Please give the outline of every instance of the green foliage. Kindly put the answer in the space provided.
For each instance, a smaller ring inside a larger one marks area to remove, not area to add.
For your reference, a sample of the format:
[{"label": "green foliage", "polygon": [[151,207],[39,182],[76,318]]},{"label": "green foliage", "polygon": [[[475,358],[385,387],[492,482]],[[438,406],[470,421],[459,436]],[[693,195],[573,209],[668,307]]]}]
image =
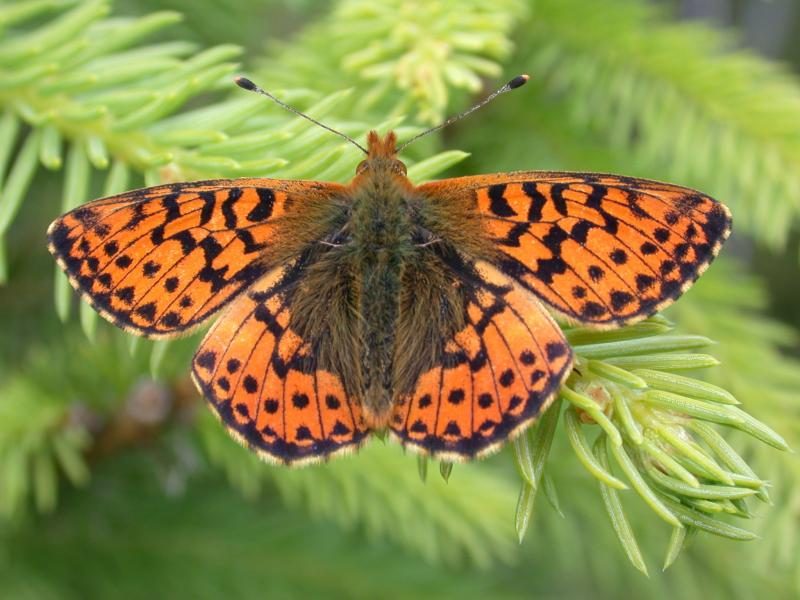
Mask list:
[{"label": "green foliage", "polygon": [[277,58],[268,58],[263,69],[273,83],[305,86],[314,81],[315,88],[333,92],[347,86],[358,88],[357,98],[350,106],[353,115],[372,114],[384,116],[409,113],[420,123],[437,124],[441,121],[453,90],[463,90],[474,93],[482,89],[481,77],[497,78],[503,72],[498,60],[507,57],[513,47],[508,36],[516,20],[527,14],[527,7],[519,0],[501,0],[489,3],[476,0],[459,1],[457,8],[446,2],[407,2],[392,0],[378,3],[367,0],[347,0],[338,3],[329,17],[306,29],[300,37],[279,50]]},{"label": "green foliage", "polygon": [[[131,342],[82,305],[78,323],[68,319],[75,299],[59,272],[54,285],[57,322],[47,301],[53,265],[44,254],[43,229],[57,213],[94,197],[160,181],[253,175],[347,181],[360,157],[343,141],[230,84],[244,45],[257,55],[247,55],[248,75],[282,99],[358,139],[369,128],[396,129],[402,140],[467,103],[487,79],[502,82],[518,72],[532,72],[532,83],[452,130],[448,146],[473,150],[435,153],[435,136],[412,148],[411,179],[428,179],[459,163],[463,172],[540,168],[591,169],[670,179],[710,191],[731,205],[738,229],[773,251],[782,249],[800,203],[797,101],[800,85],[775,65],[730,47],[730,39],[701,26],[672,23],[646,2],[615,0],[597,5],[587,0],[428,2],[339,0],[320,16],[318,3],[269,2],[253,11],[249,3],[177,3],[185,19],[150,0],[112,6],[109,1],[36,0],[0,3],[0,278],[0,326],[12,333],[0,341],[0,591],[9,597],[139,596],[156,589],[172,596],[264,595],[390,596],[616,596],[621,588],[636,596],[789,595],[800,579],[795,521],[800,471],[796,458],[773,450],[800,443],[796,391],[800,386],[800,364],[781,350],[797,344],[797,332],[770,316],[766,287],[745,261],[723,257],[669,313],[677,328],[661,316],[622,330],[599,332],[564,326],[580,360],[554,408],[503,454],[475,465],[427,464],[377,440],[357,456],[295,472],[266,466],[231,441],[198,400],[185,372],[197,338],[168,343]],[[665,576],[646,567],[657,551],[664,555]]]},{"label": "green foliage", "polygon": [[[247,497],[257,498],[266,486],[275,486],[289,507],[304,507],[315,517],[338,523],[346,528],[361,527],[371,540],[388,539],[430,560],[456,565],[468,562],[486,568],[497,562],[517,562],[510,520],[512,485],[507,479],[487,469],[461,470],[451,483],[435,476],[423,483],[413,467],[413,462],[393,445],[374,442],[355,457],[336,460],[328,464],[297,470],[266,468],[252,453],[230,442],[226,434],[215,420],[205,413],[200,422],[199,430],[211,462],[224,468],[229,478]],[[477,489],[481,489],[481,511],[476,511],[470,495]]]},{"label": "green foliage", "polygon": [[367,543],[358,535],[344,533],[333,524],[310,519],[304,511],[287,509],[271,498],[257,504],[245,501],[219,478],[183,470],[180,475],[183,489],[176,494],[167,481],[154,478],[152,458],[142,452],[125,455],[99,467],[92,488],[66,498],[59,518],[44,518],[39,532],[20,530],[5,536],[12,553],[4,554],[0,569],[3,596],[23,599],[60,598],[141,598],[157,591],[167,597],[195,598],[244,597],[303,597],[350,598],[451,596],[524,598],[526,583],[511,577],[487,577],[484,571],[433,566],[420,559],[401,561],[392,546],[376,538]]},{"label": "green foliage", "polygon": [[[768,503],[767,482],[758,478],[748,464],[709,423],[714,423],[737,429],[779,450],[789,450],[784,438],[734,405],[739,402],[724,389],[678,372],[713,366],[717,361],[709,355],[687,352],[710,344],[704,337],[668,335],[670,324],[658,316],[624,329],[602,332],[581,328],[566,328],[565,333],[576,353],[576,367],[559,396],[571,405],[564,413],[565,432],[578,460],[600,482],[603,500],[614,528],[630,560],[640,570],[647,573],[642,554],[619,497],[621,493],[632,488],[657,516],[677,530],[692,528],[736,540],[753,540],[757,535],[719,518],[730,515],[749,519],[752,515],[744,500],[753,497]],[[515,442],[516,461],[523,480],[516,520],[520,540],[525,534],[561,410],[555,405],[529,434],[531,441],[524,436]],[[684,541],[683,534],[675,532],[668,551],[667,566],[675,560]],[[582,422],[600,426],[592,449]],[[613,475],[609,466],[610,455],[630,485]]]},{"label": "green foliage", "polygon": [[[800,94],[796,80],[784,69],[736,48],[736,39],[699,25],[665,23],[662,11],[652,4],[629,0],[615,0],[593,4],[580,0],[545,0],[537,3],[519,55],[531,71],[542,77],[549,92],[557,95],[571,121],[581,128],[592,128],[615,148],[635,154],[645,172],[655,172],[725,199],[736,217],[736,225],[775,251],[783,249],[792,225],[800,214]],[[580,27],[575,24],[580,13]]]}]

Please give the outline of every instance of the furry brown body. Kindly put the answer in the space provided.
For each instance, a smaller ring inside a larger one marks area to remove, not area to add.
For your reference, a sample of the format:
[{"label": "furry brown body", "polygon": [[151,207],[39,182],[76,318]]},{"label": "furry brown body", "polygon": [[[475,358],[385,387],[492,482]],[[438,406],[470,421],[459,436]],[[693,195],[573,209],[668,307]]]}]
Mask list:
[{"label": "furry brown body", "polygon": [[350,245],[351,261],[355,267],[357,298],[357,322],[353,323],[360,331],[360,357],[363,403],[376,420],[382,420],[392,406],[395,330],[399,309],[399,300],[406,261],[418,251],[414,246],[412,229],[413,197],[404,182],[392,172],[387,163],[365,173],[363,183],[355,189],[349,224],[352,228]]},{"label": "furry brown body", "polygon": [[467,217],[468,208],[441,204],[420,194],[406,176],[405,165],[395,158],[395,138],[392,133],[382,140],[373,131],[368,138],[369,153],[344,195],[332,204],[310,208],[302,228],[293,223],[287,230],[309,232],[281,245],[288,256],[304,255],[303,276],[292,296],[292,327],[315,347],[319,365],[336,373],[349,388],[348,392],[360,399],[367,419],[372,427],[385,427],[397,396],[410,391],[418,377],[440,359],[444,342],[463,326],[464,300],[454,266],[465,259],[454,248],[466,249],[473,259],[489,253],[477,219]]}]

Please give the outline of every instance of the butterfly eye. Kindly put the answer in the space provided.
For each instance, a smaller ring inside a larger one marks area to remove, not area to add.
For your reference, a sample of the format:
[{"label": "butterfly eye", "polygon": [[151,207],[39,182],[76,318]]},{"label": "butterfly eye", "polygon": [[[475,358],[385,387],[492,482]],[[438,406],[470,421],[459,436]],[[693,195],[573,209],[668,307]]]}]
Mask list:
[{"label": "butterfly eye", "polygon": [[357,165],[356,170],[356,174],[360,174],[364,172],[368,169],[368,163],[365,159]]},{"label": "butterfly eye", "polygon": [[394,171],[402,175],[407,175],[407,169],[404,163],[400,161],[394,161],[392,167]]}]

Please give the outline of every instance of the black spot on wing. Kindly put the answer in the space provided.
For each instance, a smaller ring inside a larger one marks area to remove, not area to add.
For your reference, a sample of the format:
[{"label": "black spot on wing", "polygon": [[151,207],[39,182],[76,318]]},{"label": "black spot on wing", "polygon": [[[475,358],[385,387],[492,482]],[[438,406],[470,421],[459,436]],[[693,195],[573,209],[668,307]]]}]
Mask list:
[{"label": "black spot on wing", "polygon": [[92,226],[97,219],[97,215],[93,208],[87,207],[82,207],[73,211],[72,215],[85,226]]},{"label": "black spot on wing", "polygon": [[157,309],[155,302],[150,302],[140,306],[135,309],[135,313],[140,316],[144,319],[149,322],[153,322],[155,318],[155,314]]},{"label": "black spot on wing", "polygon": [[573,240],[582,245],[583,245],[587,242],[589,232],[594,225],[589,220],[580,220],[571,228],[570,235]]},{"label": "black spot on wing", "polygon": [[498,185],[493,185],[488,188],[488,194],[490,201],[490,209],[493,214],[500,217],[510,217],[518,215],[511,207],[504,196],[506,185],[504,184],[496,184]]},{"label": "black spot on wing", "polygon": [[222,204],[222,211],[224,219],[224,224],[227,229],[235,229],[237,225],[238,219],[235,212],[235,205],[236,203],[242,195],[242,190],[239,188],[231,188],[228,192],[226,197]]},{"label": "black spot on wing", "polygon": [[462,435],[460,428],[456,422],[451,420],[445,428],[444,433],[447,436],[459,437]]},{"label": "black spot on wing", "polygon": [[546,198],[538,189],[536,183],[532,182],[526,182],[522,184],[522,191],[529,197],[531,201],[528,212],[527,219],[530,223],[535,223],[540,221],[542,217],[542,211],[547,202]]},{"label": "black spot on wing", "polygon": [[201,210],[200,223],[198,223],[202,226],[208,223],[212,219],[215,203],[215,193],[208,191],[201,191],[198,195],[203,202],[203,206]]},{"label": "black spot on wing", "polygon": [[265,188],[256,188],[256,193],[259,199],[255,207],[246,215],[246,219],[251,222],[260,222],[269,219],[272,213],[275,200],[274,194],[272,190]]},{"label": "black spot on wing", "polygon": [[659,227],[654,230],[653,234],[656,240],[660,243],[666,243],[670,237],[670,233],[668,229]]},{"label": "black spot on wing", "polygon": [[603,305],[593,301],[588,301],[581,306],[580,313],[582,317],[589,319],[595,319],[599,318],[603,316],[608,312]]},{"label": "black spot on wing", "polygon": [[542,239],[542,243],[552,252],[554,256],[561,256],[561,245],[570,237],[568,233],[558,225],[554,224],[549,229],[547,234]]},{"label": "black spot on wing", "polygon": [[545,283],[551,284],[555,275],[559,275],[564,273],[567,271],[568,267],[567,263],[560,257],[556,256],[548,259],[539,259],[537,262],[537,269],[531,273]]},{"label": "black spot on wing", "polygon": [[135,292],[134,287],[130,286],[125,286],[118,289],[114,291],[114,295],[127,305],[131,305],[133,301]]},{"label": "black spot on wing", "polygon": [[596,265],[593,265],[588,268],[588,274],[591,279],[595,282],[599,282],[605,276],[605,271],[601,267]]},{"label": "black spot on wing", "polygon": [[654,254],[658,251],[658,247],[653,243],[648,241],[641,244],[640,249],[641,253],[646,256]]},{"label": "black spot on wing", "polygon": [[563,356],[568,352],[567,348],[565,344],[561,342],[549,342],[546,346],[546,353],[547,359],[551,362]]},{"label": "black spot on wing", "polygon": [[514,382],[515,378],[515,375],[512,369],[508,369],[501,373],[498,380],[501,386],[506,388],[510,386]]},{"label": "black spot on wing", "polygon": [[611,301],[612,307],[616,312],[620,311],[630,304],[634,300],[634,296],[628,292],[615,290],[611,294]]},{"label": "black spot on wing", "polygon": [[142,272],[145,277],[150,278],[154,277],[157,272],[161,269],[161,265],[151,260],[145,263],[142,268]]},{"label": "black spot on wing", "polygon": [[160,320],[160,324],[170,329],[177,327],[181,324],[181,318],[180,314],[172,310],[162,316]]},{"label": "black spot on wing", "polygon": [[719,204],[714,204],[711,210],[707,213],[706,217],[707,221],[701,224],[704,233],[709,241],[714,242],[720,240],[726,233],[730,227],[730,220],[724,208]]},{"label": "black spot on wing", "polygon": [[497,243],[508,247],[519,247],[521,237],[529,231],[529,224],[525,222],[520,222],[514,224],[510,229],[505,238],[500,238],[496,240]]},{"label": "black spot on wing", "polygon": [[422,421],[418,419],[414,422],[410,428],[410,431],[414,433],[427,433],[428,431],[427,425]]},{"label": "black spot on wing", "polygon": [[454,389],[449,393],[448,400],[451,404],[459,404],[463,401],[465,397],[465,393],[463,389],[458,388]]},{"label": "black spot on wing", "polygon": [[172,222],[180,217],[180,204],[178,203],[179,193],[173,193],[165,196],[161,199],[161,204],[165,211],[165,220],[168,222]]},{"label": "black spot on wing", "polygon": [[332,430],[332,434],[335,436],[345,436],[350,434],[352,430],[339,420],[337,420]]},{"label": "black spot on wing", "polygon": [[165,279],[164,283],[164,287],[167,292],[174,292],[177,288],[179,284],[179,278],[173,276]]},{"label": "black spot on wing", "polygon": [[307,426],[302,425],[297,427],[296,432],[296,440],[305,440],[314,439],[310,430]]},{"label": "black spot on wing", "polygon": [[49,234],[49,239],[53,248],[59,255],[64,256],[68,255],[76,239],[69,237],[70,229],[62,222],[60,222],[52,228]]},{"label": "black spot on wing", "polygon": [[292,397],[292,403],[296,409],[303,409],[309,405],[309,398],[306,394],[302,393],[295,393]]},{"label": "black spot on wing", "polygon": [[195,360],[196,364],[206,370],[211,371],[214,367],[216,363],[216,353],[212,351],[206,351],[197,356]]},{"label": "black spot on wing", "polygon": [[636,287],[639,292],[643,292],[651,288],[655,282],[655,278],[649,275],[640,273],[636,275]]},{"label": "black spot on wing", "polygon": [[596,185],[592,185],[592,190],[586,200],[586,206],[596,210],[602,208],[603,201],[609,191],[606,186],[594,184]]},{"label": "black spot on wing", "polygon": [[554,207],[559,214],[563,216],[567,216],[568,212],[566,200],[563,196],[564,191],[569,188],[569,184],[558,183],[551,186],[551,196]]},{"label": "black spot on wing", "polygon": [[246,229],[237,229],[235,232],[236,236],[241,240],[244,245],[244,249],[246,253],[250,253],[257,252],[266,247],[267,243],[256,243],[252,233]]},{"label": "black spot on wing", "polygon": [[251,394],[256,392],[258,389],[258,385],[257,381],[253,376],[248,374],[244,378],[242,384],[243,388],[246,392]]},{"label": "black spot on wing", "polygon": [[609,255],[611,259],[614,263],[618,265],[622,265],[626,263],[628,258],[627,254],[624,250],[620,248],[616,248]]}]

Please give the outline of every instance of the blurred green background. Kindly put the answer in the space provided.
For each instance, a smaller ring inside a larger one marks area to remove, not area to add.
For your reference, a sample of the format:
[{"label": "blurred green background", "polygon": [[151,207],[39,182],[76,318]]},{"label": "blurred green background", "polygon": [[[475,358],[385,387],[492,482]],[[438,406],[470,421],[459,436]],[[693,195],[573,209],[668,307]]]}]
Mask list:
[{"label": "blurred green background", "polygon": [[596,481],[582,468],[559,425],[546,468],[549,502],[537,499],[525,540],[517,544],[515,514],[520,483],[510,449],[480,464],[456,465],[446,481],[433,462],[423,483],[416,458],[377,440],[357,456],[297,471],[263,465],[228,438],[197,397],[188,377],[188,362],[200,336],[168,343],[134,340],[105,323],[75,298],[46,250],[44,230],[59,213],[92,198],[166,180],[255,175],[347,181],[360,157],[350,146],[231,84],[233,74],[244,73],[283,99],[356,137],[373,127],[398,129],[401,139],[459,109],[517,73],[531,73],[531,84],[408,151],[412,177],[530,169],[593,170],[664,179],[703,190],[725,202],[734,213],[734,235],[715,266],[667,314],[681,333],[712,337],[719,365],[704,375],[736,396],[745,410],[776,430],[794,448],[800,447],[798,219],[800,200],[800,5],[791,0],[699,0],[650,2],[627,0],[298,1],[196,0],[1,0],[0,5],[0,567],[0,598],[189,597],[499,597],[796,598],[800,592],[800,462],[736,431],[726,438],[770,486],[771,505],[759,504],[745,526],[760,537],[744,543],[699,532],[670,569],[660,570],[671,531],[631,491],[620,495],[650,573],[647,578],[631,565],[611,526]]}]

